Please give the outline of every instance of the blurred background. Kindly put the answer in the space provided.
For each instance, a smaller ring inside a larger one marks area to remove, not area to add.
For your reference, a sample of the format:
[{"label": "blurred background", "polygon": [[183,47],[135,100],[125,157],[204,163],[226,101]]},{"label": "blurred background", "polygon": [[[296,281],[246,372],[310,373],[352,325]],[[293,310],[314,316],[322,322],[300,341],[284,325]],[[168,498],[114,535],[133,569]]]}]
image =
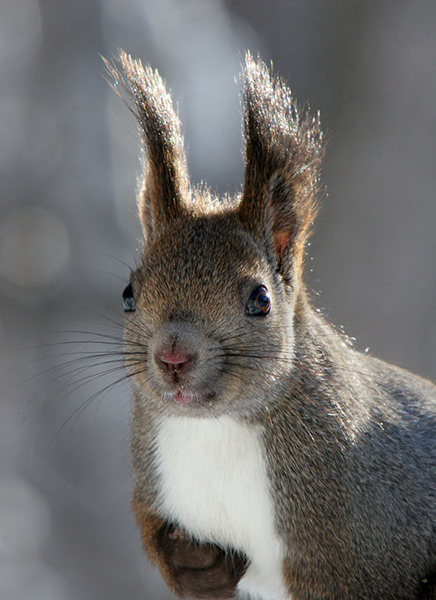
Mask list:
[{"label": "blurred background", "polygon": [[2,0],[0,7],[0,321],[1,368],[0,443],[0,597],[4,600],[64,600],[167,599],[171,596],[144,558],[129,506],[131,479],[129,456],[130,390],[122,379],[118,354],[106,354],[119,337],[122,318],[121,293],[136,259],[141,234],[136,213],[135,193],[140,149],[134,121],[104,79],[101,55],[109,57],[120,47],[158,68],[171,89],[182,120],[193,183],[205,180],[219,193],[240,189],[243,173],[239,79],[240,61],[246,49],[259,54],[287,80],[298,100],[319,111],[330,141],[322,179],[327,189],[307,260],[307,277],[317,306],[362,349],[436,380],[436,117],[436,3],[432,0],[302,0]]}]

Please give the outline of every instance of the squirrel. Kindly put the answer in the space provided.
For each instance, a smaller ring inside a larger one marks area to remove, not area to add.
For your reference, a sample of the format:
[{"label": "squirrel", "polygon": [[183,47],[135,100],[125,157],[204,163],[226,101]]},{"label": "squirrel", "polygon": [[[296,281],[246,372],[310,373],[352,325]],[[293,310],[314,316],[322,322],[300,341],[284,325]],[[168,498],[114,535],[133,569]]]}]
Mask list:
[{"label": "squirrel", "polygon": [[145,550],[173,592],[183,598],[230,598],[248,595],[263,600],[436,600],[436,387],[431,382],[356,350],[311,306],[303,277],[305,248],[316,213],[324,146],[319,117],[299,108],[285,82],[247,52],[243,68],[245,176],[242,194],[218,200],[205,186],[193,187],[189,180],[179,119],[160,74],[122,52],[106,65],[114,87],[136,117],[144,148],[144,173],[138,201],[144,239],[140,261],[122,295],[126,319],[123,348],[126,368],[134,389],[131,448],[135,479],[132,505]]}]

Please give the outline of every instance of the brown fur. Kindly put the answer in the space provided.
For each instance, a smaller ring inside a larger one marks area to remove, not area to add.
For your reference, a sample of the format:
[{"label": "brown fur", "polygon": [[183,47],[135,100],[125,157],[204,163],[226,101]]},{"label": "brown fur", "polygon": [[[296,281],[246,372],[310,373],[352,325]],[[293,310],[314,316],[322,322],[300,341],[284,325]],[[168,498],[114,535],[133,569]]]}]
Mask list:
[{"label": "brown fur", "polygon": [[183,590],[174,576],[174,571],[168,561],[163,560],[160,542],[163,530],[168,527],[164,520],[155,514],[148,512],[143,503],[134,495],[132,499],[132,506],[138,526],[141,532],[143,545],[147,549],[148,555],[152,563],[159,567],[163,576],[174,593],[181,595]]}]

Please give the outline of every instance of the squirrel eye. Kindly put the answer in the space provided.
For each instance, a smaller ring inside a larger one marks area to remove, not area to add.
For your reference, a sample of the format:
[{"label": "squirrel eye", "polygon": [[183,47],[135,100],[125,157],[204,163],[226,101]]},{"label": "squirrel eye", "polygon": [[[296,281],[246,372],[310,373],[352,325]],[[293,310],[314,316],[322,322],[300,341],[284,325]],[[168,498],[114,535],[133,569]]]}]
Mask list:
[{"label": "squirrel eye", "polygon": [[271,306],[271,300],[267,288],[264,286],[259,286],[252,292],[248,301],[246,309],[246,313],[251,316],[266,316],[270,312]]},{"label": "squirrel eye", "polygon": [[125,312],[130,312],[135,311],[136,307],[136,304],[134,299],[133,288],[131,283],[129,283],[124,290],[122,294],[123,303],[123,307]]}]

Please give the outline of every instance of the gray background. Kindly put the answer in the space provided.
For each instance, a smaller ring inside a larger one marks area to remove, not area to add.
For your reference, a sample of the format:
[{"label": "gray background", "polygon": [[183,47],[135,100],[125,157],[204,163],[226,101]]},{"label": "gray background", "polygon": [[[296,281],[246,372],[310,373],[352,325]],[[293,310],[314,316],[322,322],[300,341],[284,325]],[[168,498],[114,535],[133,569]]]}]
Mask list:
[{"label": "gray background", "polygon": [[193,182],[205,179],[218,193],[240,189],[243,168],[238,76],[240,60],[246,48],[268,60],[286,78],[300,102],[308,101],[320,113],[330,141],[323,176],[327,191],[309,252],[307,274],[317,305],[363,349],[428,377],[436,378],[435,144],[436,140],[436,3],[432,0],[397,1],[303,0],[2,0],[0,7],[0,342],[1,346],[0,467],[0,597],[5,600],[69,600],[162,599],[170,597],[157,574],[145,563],[129,506],[131,479],[128,453],[130,396],[126,383],[105,389],[122,375],[116,356],[104,356],[110,347],[101,343],[119,337],[122,317],[120,295],[136,257],[140,230],[136,217],[135,194],[139,146],[134,122],[102,77],[101,54],[108,57],[120,46],[158,68],[171,88],[182,119]]}]

